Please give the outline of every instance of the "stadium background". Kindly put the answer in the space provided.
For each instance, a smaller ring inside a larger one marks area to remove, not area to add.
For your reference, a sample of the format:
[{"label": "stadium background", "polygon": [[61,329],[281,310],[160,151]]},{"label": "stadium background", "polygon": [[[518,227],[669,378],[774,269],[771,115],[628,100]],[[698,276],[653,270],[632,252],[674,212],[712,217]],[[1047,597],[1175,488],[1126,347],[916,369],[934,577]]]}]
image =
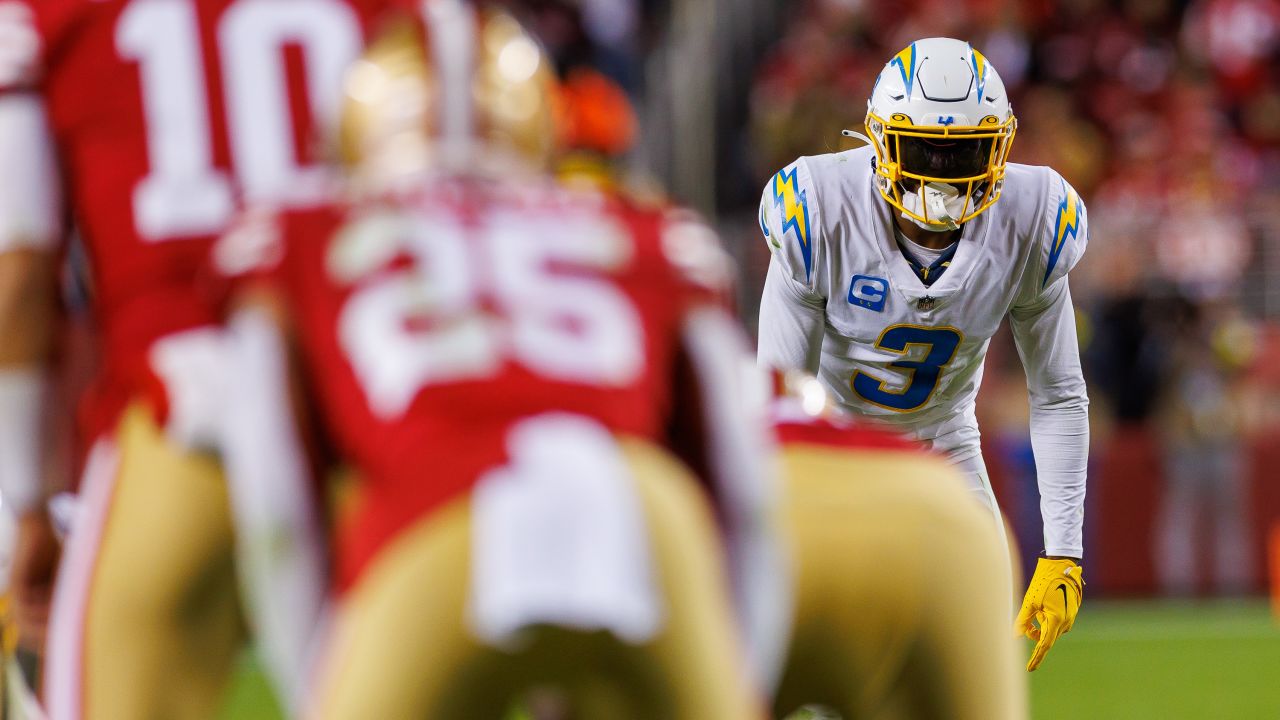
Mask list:
[{"label": "stadium background", "polygon": [[[1020,123],[1012,160],[1054,166],[1081,192],[1089,206],[1092,244],[1071,278],[1092,405],[1092,449],[1086,525],[1087,602],[1075,629],[1031,679],[1034,718],[1280,718],[1280,684],[1269,677],[1280,664],[1280,630],[1267,604],[1269,540],[1280,522],[1280,365],[1268,360],[1280,353],[1280,0],[533,0],[513,3],[529,14],[574,88],[603,100],[601,77],[626,92],[639,122],[633,127],[616,104],[596,102],[597,113],[577,118],[576,144],[617,158],[614,169],[638,187],[660,186],[714,220],[739,266],[741,317],[752,330],[769,255],[754,220],[761,189],[770,176],[796,157],[852,147],[839,130],[861,126],[870,87],[883,62],[914,39],[938,35],[968,39],[985,54],[1009,87]],[[1007,331],[992,343],[978,409],[988,466],[1030,568],[1041,538],[1024,377]]]},{"label": "stadium background", "polygon": [[[1269,535],[1280,542],[1280,365],[1269,361],[1280,353],[1280,0],[541,0],[507,0],[528,18],[561,67],[570,99],[575,172],[606,173],[644,192],[660,188],[714,220],[738,265],[741,318],[752,330],[768,256],[754,220],[761,186],[794,157],[849,148],[839,130],[860,127],[873,78],[887,58],[914,39],[936,35],[968,39],[986,55],[1010,88],[1020,124],[1012,160],[1054,166],[1081,192],[1089,206],[1092,244],[1071,277],[1092,403],[1093,435],[1086,529],[1087,601],[1075,628],[1031,679],[1034,718],[1255,718],[1280,716],[1280,631],[1267,605]],[[1030,566],[1040,534],[1023,373],[1006,332],[993,342],[978,410],[991,476]],[[228,701],[226,718],[277,717],[265,684],[249,656]]]},{"label": "stadium background", "polygon": [[[1280,515],[1280,368],[1269,362],[1280,346],[1280,0],[924,0],[920,2],[716,0],[559,0],[521,3],[571,78],[598,71],[628,92],[640,120],[635,146],[618,164],[639,186],[653,181],[715,220],[739,265],[742,320],[752,328],[769,254],[754,221],[761,188],[772,174],[796,157],[852,147],[839,130],[860,127],[870,86],[886,59],[915,38],[941,35],[966,38],[985,53],[1010,88],[1020,124],[1012,159],[1056,167],[1088,201],[1092,239],[1087,256],[1071,275],[1094,422],[1086,538],[1091,596],[1186,596],[1259,594],[1266,589],[1267,534]],[[992,477],[1023,545],[1034,552],[1040,536],[1022,371],[1006,334],[993,343],[979,410]],[[593,131],[577,134],[578,144],[608,151],[623,146],[626,123],[596,117]]]}]

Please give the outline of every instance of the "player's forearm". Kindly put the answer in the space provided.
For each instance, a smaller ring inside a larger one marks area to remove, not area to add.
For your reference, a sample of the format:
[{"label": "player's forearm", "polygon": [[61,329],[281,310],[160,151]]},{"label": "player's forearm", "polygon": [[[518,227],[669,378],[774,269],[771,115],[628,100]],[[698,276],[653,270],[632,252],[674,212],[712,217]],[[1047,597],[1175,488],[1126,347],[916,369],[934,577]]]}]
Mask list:
[{"label": "player's forearm", "polygon": [[1027,374],[1031,411],[1030,429],[1037,470],[1046,555],[1079,558],[1083,555],[1082,532],[1089,443],[1088,397],[1080,363],[1074,310],[1067,281],[1063,280],[1045,294],[1043,303],[1032,311],[1011,313],[1011,327]]},{"label": "player's forearm", "polygon": [[772,444],[766,424],[765,383],[752,366],[748,346],[735,320],[718,308],[702,308],[689,313],[685,323],[682,345],[690,364],[700,430],[705,441],[706,469],[727,526],[730,570],[751,663],[762,686],[772,688],[783,659],[788,611],[787,594],[775,580],[786,571],[782,551],[781,530],[776,521],[776,493]]},{"label": "player's forearm", "polygon": [[1081,397],[1031,409],[1030,431],[1037,472],[1046,556],[1083,558],[1083,528],[1089,444],[1088,398]]},{"label": "player's forearm", "polygon": [[41,460],[42,442],[41,426],[46,388],[43,373],[36,369],[17,370],[0,367],[0,499],[8,509],[20,516],[39,507],[47,494],[43,481]]},{"label": "player's forearm", "polygon": [[1033,408],[1031,416],[1031,436],[1037,471],[1044,531],[1045,552],[1048,556],[1083,558],[1082,534],[1089,442],[1087,398],[1050,407]]},{"label": "player's forearm", "polygon": [[315,628],[319,625],[325,597],[327,559],[310,471],[291,396],[287,348],[270,306],[252,304],[240,307],[229,323],[228,363],[237,382],[232,384],[221,444],[237,531],[237,567],[254,631],[271,675],[286,704],[294,711],[302,692]]},{"label": "player's forearm", "polygon": [[54,260],[54,250],[61,234],[60,207],[51,148],[42,105],[36,96],[25,94],[0,96],[0,368],[44,366],[50,349],[56,306]]},{"label": "player's forearm", "polygon": [[0,249],[0,370],[46,366],[50,354],[57,316],[57,304],[54,262],[51,253],[29,248],[21,248],[6,252]]},{"label": "player's forearm", "polygon": [[770,264],[761,301],[757,358],[762,366],[784,370],[797,369],[816,375],[818,369],[824,325],[824,307],[805,297],[790,286],[790,280],[775,258]]},{"label": "player's forearm", "polygon": [[51,144],[40,98],[27,92],[0,96],[0,495],[12,511],[22,513],[39,507],[47,493],[40,460],[44,449],[41,433],[47,382],[45,372],[51,350],[57,310],[53,249],[60,237],[61,212]]},{"label": "player's forearm", "polygon": [[16,515],[40,507],[47,494],[41,460],[44,445],[42,436],[43,412],[47,390],[46,367],[51,349],[56,313],[52,261],[46,253],[28,249],[0,252],[0,498]]}]

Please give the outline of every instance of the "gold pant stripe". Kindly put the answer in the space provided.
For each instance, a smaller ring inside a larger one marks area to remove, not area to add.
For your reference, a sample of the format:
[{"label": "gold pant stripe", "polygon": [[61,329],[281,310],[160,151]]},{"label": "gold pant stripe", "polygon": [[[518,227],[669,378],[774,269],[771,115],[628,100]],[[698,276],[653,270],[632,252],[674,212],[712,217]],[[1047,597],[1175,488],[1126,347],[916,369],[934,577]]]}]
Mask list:
[{"label": "gold pant stripe", "polygon": [[108,517],[119,464],[119,452],[114,442],[104,439],[95,443],[88,457],[79,488],[79,502],[73,528],[65,541],[53,598],[44,667],[44,699],[51,720],[78,718],[82,713],[83,644],[86,609],[101,540]]},{"label": "gold pant stripe", "polygon": [[[210,456],[189,452],[169,443],[145,406],[133,405],[123,415],[114,437],[119,459],[111,492],[85,487],[83,516],[103,520],[72,529],[71,545],[96,546],[96,555],[83,557],[68,573],[81,578],[76,584],[57,588],[67,606],[81,605],[80,637],[67,630],[57,656],[50,655],[50,687],[62,699],[55,720],[78,718],[184,719],[212,717],[221,701],[223,689],[244,636],[234,578],[232,532],[226,487],[217,463]],[[54,621],[71,625],[77,618],[70,612]]]}]

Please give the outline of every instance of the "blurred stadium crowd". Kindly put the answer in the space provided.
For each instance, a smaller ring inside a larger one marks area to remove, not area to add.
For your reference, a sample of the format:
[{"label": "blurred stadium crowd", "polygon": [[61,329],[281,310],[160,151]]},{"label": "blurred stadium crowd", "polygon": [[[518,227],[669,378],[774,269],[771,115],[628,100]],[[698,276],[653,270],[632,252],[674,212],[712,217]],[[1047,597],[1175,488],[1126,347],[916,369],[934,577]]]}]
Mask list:
[{"label": "blurred stadium crowd", "polygon": [[[1055,167],[1085,196],[1094,240],[1072,278],[1095,411],[1088,536],[1098,590],[1120,593],[1238,593],[1263,587],[1266,531],[1280,513],[1275,441],[1280,435],[1280,374],[1268,360],[1280,347],[1280,101],[1280,3],[1273,0],[924,0],[910,4],[845,0],[635,3],[618,0],[531,3],[543,16],[543,35],[562,65],[592,68],[630,93],[644,122],[627,167],[652,172],[685,201],[717,216],[740,263],[743,318],[752,326],[769,255],[753,227],[759,185],[793,158],[851,147],[839,131],[861,125],[867,95],[884,59],[918,36],[965,37],[986,54],[1012,91],[1019,127],[1012,160]],[[994,482],[1024,544],[1036,545],[1039,532],[1023,382],[1008,335],[993,345],[980,410]],[[580,145],[617,155],[629,144],[616,133],[577,138]],[[698,176],[688,156],[714,158],[712,175]],[[698,94],[700,72],[715,78],[712,96]],[[634,129],[598,116],[598,127]]]},{"label": "blurred stadium crowd", "polygon": [[[759,236],[755,200],[764,181],[794,158],[852,147],[840,130],[862,126],[868,94],[884,60],[916,37],[962,37],[984,52],[1011,90],[1020,125],[1012,160],[1057,168],[1087,199],[1092,249],[1072,276],[1081,346],[1093,397],[1093,451],[1087,529],[1091,590],[1109,594],[1256,594],[1265,584],[1268,533],[1280,536],[1280,371],[1266,361],[1280,350],[1280,229],[1274,221],[1280,201],[1280,0],[923,0],[906,4],[858,0],[508,0],[554,59],[561,83],[559,138],[570,151],[556,156],[560,178],[688,204],[714,221],[737,264],[737,311],[753,329],[770,252]],[[1025,385],[1008,332],[993,342],[979,406],[987,465],[1018,542],[1027,576],[1043,545]],[[69,323],[59,407],[70,405],[95,362],[88,298],[103,293],[89,250],[73,244],[62,285],[79,322]],[[938,564],[976,576],[980,545],[957,542],[951,549],[968,557]],[[991,577],[1006,577],[1003,544],[989,543]],[[255,240],[254,213],[220,242]],[[888,468],[867,474],[904,487],[909,476]],[[869,531],[875,524],[841,516],[840,525]],[[537,47],[521,34],[537,68],[546,68]],[[73,430],[58,427],[58,443],[73,444]],[[1008,707],[1020,704],[1020,683],[1012,683]],[[913,539],[931,548],[942,544],[917,531]],[[81,704],[80,679],[64,693]],[[1002,584],[979,581],[999,601]],[[51,645],[78,648],[80,637]],[[71,426],[69,414],[49,421]],[[1002,610],[1000,601],[975,604]]]}]

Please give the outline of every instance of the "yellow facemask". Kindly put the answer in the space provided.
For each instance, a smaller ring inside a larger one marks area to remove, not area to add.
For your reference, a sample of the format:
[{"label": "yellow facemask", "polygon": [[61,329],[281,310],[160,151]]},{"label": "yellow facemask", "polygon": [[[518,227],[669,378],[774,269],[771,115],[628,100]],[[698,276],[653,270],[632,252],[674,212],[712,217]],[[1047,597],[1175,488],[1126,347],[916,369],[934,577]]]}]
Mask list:
[{"label": "yellow facemask", "polygon": [[[896,113],[886,120],[869,111],[864,125],[876,155],[877,188],[882,196],[905,216],[929,228],[950,229],[976,217],[993,205],[1000,196],[1007,162],[1017,124],[1013,116],[1002,122],[994,115],[988,115],[975,126],[938,125],[917,127],[906,114]],[[958,193],[941,193],[940,185],[953,186]],[[940,209],[945,202],[946,212]]]}]

